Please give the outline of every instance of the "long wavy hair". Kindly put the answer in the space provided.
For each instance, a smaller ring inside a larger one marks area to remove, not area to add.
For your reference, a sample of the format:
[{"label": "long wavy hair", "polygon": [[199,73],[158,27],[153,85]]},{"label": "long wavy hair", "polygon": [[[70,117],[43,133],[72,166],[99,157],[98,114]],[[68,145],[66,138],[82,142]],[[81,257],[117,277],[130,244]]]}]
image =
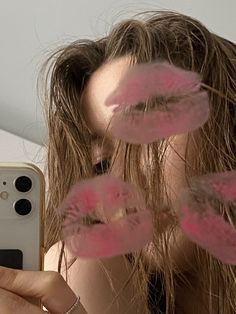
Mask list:
[{"label": "long wavy hair", "polygon": [[[186,182],[192,177],[208,173],[236,169],[236,63],[236,48],[235,44],[209,31],[201,23],[190,17],[173,12],[153,11],[144,13],[115,25],[107,37],[96,40],[79,40],[59,49],[49,57],[44,68],[44,77],[46,96],[44,100],[49,131],[47,172],[48,178],[48,196],[46,222],[47,249],[60,239],[61,219],[55,210],[66,195],[73,184],[82,179],[94,176],[91,152],[91,144],[93,133],[87,121],[83,98],[86,85],[92,74],[103,64],[123,56],[130,56],[132,63],[143,63],[158,60],[165,60],[182,68],[200,73],[202,80],[202,87],[208,91],[210,101],[211,113],[209,121],[196,131],[189,133],[184,159]],[[161,231],[156,208],[162,207],[164,195],[168,198],[167,189],[163,174],[163,162],[166,149],[171,143],[167,140],[161,140],[145,146],[145,151],[152,161],[152,167],[147,167],[145,174],[147,184],[146,191],[146,199],[153,211],[155,230],[152,246],[153,258],[160,260],[160,270],[163,275],[163,286],[166,296],[166,313],[173,314],[176,310],[176,280],[186,282],[188,278],[171,264],[168,246],[171,234],[176,230],[177,224],[174,218],[165,232]],[[191,273],[196,274],[199,288],[203,295],[206,311],[210,314],[223,314],[236,313],[236,279],[234,266],[225,265],[196,245],[194,254],[195,261],[191,268]],[[122,160],[122,178],[142,188],[143,182],[139,174],[143,172],[141,158],[144,145],[134,145],[117,141],[112,159],[113,163],[119,155]],[[146,313],[150,313],[148,306],[148,287],[150,275],[153,271],[153,263],[147,261],[145,257],[146,249],[126,256],[133,262],[133,272],[129,280],[135,280],[139,297],[143,297],[147,304]],[[235,216],[231,207],[220,203],[219,212],[231,224],[235,225]],[[146,102],[146,110],[154,104]]]}]

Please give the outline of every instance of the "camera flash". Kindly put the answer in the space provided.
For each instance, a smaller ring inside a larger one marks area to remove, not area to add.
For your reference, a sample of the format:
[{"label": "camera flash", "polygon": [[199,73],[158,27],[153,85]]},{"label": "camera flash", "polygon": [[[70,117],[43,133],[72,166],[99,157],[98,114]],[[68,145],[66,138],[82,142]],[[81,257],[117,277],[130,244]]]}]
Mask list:
[{"label": "camera flash", "polygon": [[4,191],[0,193],[0,198],[4,200],[7,200],[8,198],[8,192],[6,191]]}]

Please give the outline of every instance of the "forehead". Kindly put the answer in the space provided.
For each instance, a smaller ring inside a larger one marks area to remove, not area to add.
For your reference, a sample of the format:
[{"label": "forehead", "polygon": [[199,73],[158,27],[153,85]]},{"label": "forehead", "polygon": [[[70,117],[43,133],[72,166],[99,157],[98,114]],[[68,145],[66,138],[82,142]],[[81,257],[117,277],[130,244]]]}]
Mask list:
[{"label": "forehead", "polygon": [[110,121],[112,117],[114,106],[109,107],[105,106],[105,101],[108,96],[118,85],[131,66],[131,57],[126,56],[109,62],[103,65],[95,72],[92,75],[86,86],[84,97],[85,104],[88,121],[90,128],[96,133],[100,135],[105,133]]}]

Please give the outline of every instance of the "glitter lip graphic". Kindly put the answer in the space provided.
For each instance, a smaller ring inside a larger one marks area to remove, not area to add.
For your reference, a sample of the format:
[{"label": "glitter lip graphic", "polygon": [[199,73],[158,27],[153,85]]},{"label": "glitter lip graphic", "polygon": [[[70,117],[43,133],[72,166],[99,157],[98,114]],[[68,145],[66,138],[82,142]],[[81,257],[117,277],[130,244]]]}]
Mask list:
[{"label": "glitter lip graphic", "polygon": [[147,208],[144,200],[140,191],[132,185],[117,178],[108,175],[104,175],[85,180],[74,186],[58,210],[64,218],[63,227],[63,235],[66,245],[73,255],[86,258],[102,258],[125,254],[142,248],[152,240],[153,231],[152,226],[152,217],[151,213]]},{"label": "glitter lip graphic", "polygon": [[[110,94],[105,102],[106,106],[116,105],[111,123],[111,131],[115,137],[129,143],[139,144],[150,143],[162,138],[167,138],[173,135],[185,133],[195,130],[205,124],[210,114],[208,92],[200,90],[201,82],[199,74],[190,71],[186,71],[164,62],[164,63],[143,64],[135,66],[128,73],[121,82],[119,86]],[[141,103],[146,101],[154,96],[166,98],[166,104],[155,110],[150,110],[142,112],[135,107]],[[127,112],[127,108],[131,108],[131,112]],[[173,97],[178,99],[173,102]]]},{"label": "glitter lip graphic", "polygon": [[[224,263],[229,264],[236,265],[236,230],[235,226],[226,221],[224,217],[218,213],[220,204],[225,204],[231,208],[231,213],[236,212],[236,171],[227,171],[229,172],[213,173],[198,177],[192,179],[191,189],[185,194],[190,196],[186,198],[183,193],[182,201],[182,205],[180,208],[180,225],[182,229],[188,237]],[[190,197],[192,193],[195,197]]]}]

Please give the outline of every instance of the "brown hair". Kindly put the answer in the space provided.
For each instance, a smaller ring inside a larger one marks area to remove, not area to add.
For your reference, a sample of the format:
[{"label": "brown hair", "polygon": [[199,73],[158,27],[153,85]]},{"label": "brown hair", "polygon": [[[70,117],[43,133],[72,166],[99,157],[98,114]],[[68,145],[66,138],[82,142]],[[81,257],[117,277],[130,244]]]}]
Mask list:
[{"label": "brown hair", "polygon": [[[91,142],[93,134],[88,125],[83,106],[83,92],[90,77],[102,64],[118,57],[129,55],[134,63],[141,63],[156,60],[166,60],[180,67],[200,73],[202,77],[202,87],[208,90],[211,108],[211,117],[203,127],[187,136],[194,152],[194,158],[189,158],[189,144],[185,152],[186,178],[207,173],[236,169],[236,142],[235,137],[236,111],[236,47],[233,43],[210,32],[199,22],[187,16],[171,12],[148,12],[133,19],[126,20],[115,26],[108,36],[99,40],[80,40],[61,48],[47,60],[47,83],[46,111],[49,133],[48,156],[48,177],[49,189],[46,228],[47,248],[60,239],[61,221],[55,210],[75,182],[81,179],[94,176],[91,155]],[[213,314],[236,313],[236,288],[235,267],[223,264],[203,250],[196,246],[195,251],[195,264],[191,266],[191,271],[197,275],[199,288],[203,295],[206,312]],[[175,298],[176,278],[183,282],[187,279],[171,266],[168,248],[170,230],[175,231],[176,221],[168,228],[168,232],[158,232],[158,220],[154,212],[154,222],[156,226],[153,244],[155,249],[155,253],[161,260],[166,298],[166,313],[174,313],[177,307]],[[148,186],[147,201],[154,209],[162,203],[163,196],[166,192],[162,171],[163,156],[159,151],[164,151],[169,141],[158,141],[147,146],[148,154],[152,156],[154,169],[145,173]],[[142,187],[140,162],[142,146],[117,142],[113,160],[119,155],[123,156],[123,179],[134,183],[138,186]],[[134,276],[137,283],[137,294],[147,300],[149,276],[152,270],[145,261],[144,251],[132,255],[135,267]],[[219,210],[231,224],[236,223],[231,208],[221,204]],[[150,313],[147,306],[146,313]],[[152,105],[147,103],[147,107]],[[160,150],[161,145],[164,149]]]}]

